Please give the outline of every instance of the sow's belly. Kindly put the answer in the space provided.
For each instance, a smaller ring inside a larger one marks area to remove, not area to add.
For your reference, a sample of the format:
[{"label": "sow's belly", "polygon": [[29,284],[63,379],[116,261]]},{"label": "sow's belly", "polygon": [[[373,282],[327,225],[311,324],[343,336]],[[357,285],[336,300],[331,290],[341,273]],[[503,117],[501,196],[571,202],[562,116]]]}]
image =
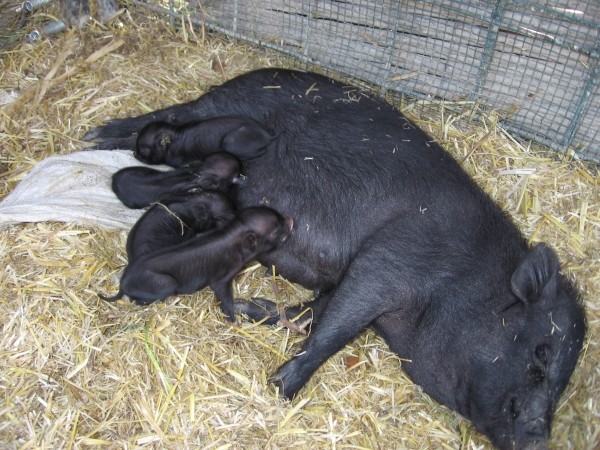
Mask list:
[{"label": "sow's belly", "polygon": [[[339,147],[323,142],[321,146],[305,146],[302,139],[290,141],[283,140],[270,147],[264,155],[246,162],[244,169],[245,180],[235,193],[239,207],[266,205],[294,219],[294,230],[289,239],[277,250],[260,256],[259,260],[268,267],[274,266],[277,273],[310,289],[325,291],[337,285],[351,260],[366,239],[375,239],[382,224],[392,220],[399,215],[420,215],[421,202],[428,197],[423,174],[410,173],[400,155],[382,153],[379,147],[368,148],[361,140],[355,141],[355,147],[348,145]],[[397,238],[403,239],[400,232]]]},{"label": "sow's belly", "polygon": [[338,194],[339,188],[334,188],[336,179],[330,179],[326,186],[306,167],[311,162],[292,158],[283,160],[267,157],[261,157],[246,165],[244,172],[245,180],[236,193],[236,200],[240,208],[257,205],[266,205],[294,219],[294,226],[292,234],[284,244],[274,251],[259,256],[259,261],[270,269],[274,265],[276,273],[307,288],[324,291],[337,285],[358,244],[365,232],[360,226],[360,221],[355,220],[352,213],[354,200],[349,201]]},{"label": "sow's belly", "polygon": [[259,258],[267,267],[274,264],[281,275],[308,288],[324,291],[337,285],[349,263],[364,241],[374,235],[381,226],[399,214],[418,214],[426,198],[445,192],[447,184],[471,185],[455,161],[418,128],[397,111],[378,99],[363,97],[351,102],[335,89],[335,95],[327,95],[331,86],[317,83],[319,88],[313,99],[307,96],[293,102],[278,101],[274,107],[277,111],[262,118],[263,125],[277,137],[261,156],[244,162],[243,172],[246,181],[236,189],[235,196],[239,206],[267,205],[294,219],[294,232],[282,247]]}]

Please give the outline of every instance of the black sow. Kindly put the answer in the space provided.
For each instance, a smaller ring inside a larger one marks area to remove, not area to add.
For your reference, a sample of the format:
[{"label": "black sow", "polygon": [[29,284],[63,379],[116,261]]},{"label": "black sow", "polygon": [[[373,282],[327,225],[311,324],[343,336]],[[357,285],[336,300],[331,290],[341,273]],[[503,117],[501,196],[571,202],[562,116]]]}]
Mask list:
[{"label": "black sow", "polygon": [[372,326],[402,358],[411,361],[402,364],[407,374],[437,400],[471,419],[500,449],[546,449],[553,413],[577,361],[585,335],[584,313],[575,288],[560,272],[555,251],[542,243],[531,248],[507,216],[438,144],[386,102],[345,84],[316,74],[279,69],[265,69],[242,75],[205,94],[197,100],[138,117],[115,120],[86,134],[101,147],[134,149],[135,134],[151,121],[162,120],[177,125],[218,116],[249,116],[279,137],[268,144],[262,156],[244,162],[245,182],[234,191],[238,207],[266,204],[295,220],[295,231],[283,246],[258,257],[266,266],[276,265],[278,271],[291,280],[323,293],[312,305],[316,320],[301,352],[283,365],[273,377],[284,396],[294,397],[318,367],[366,327]]}]

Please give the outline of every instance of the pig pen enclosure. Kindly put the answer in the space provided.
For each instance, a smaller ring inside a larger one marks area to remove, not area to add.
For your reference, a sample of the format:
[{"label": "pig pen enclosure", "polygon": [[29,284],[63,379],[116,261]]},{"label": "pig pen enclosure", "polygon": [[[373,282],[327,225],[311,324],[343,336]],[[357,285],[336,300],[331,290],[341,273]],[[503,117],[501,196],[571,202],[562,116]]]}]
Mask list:
[{"label": "pig pen enclosure", "polygon": [[[511,216],[531,242],[545,241],[557,250],[565,273],[579,285],[590,328],[580,361],[557,408],[551,442],[555,449],[596,449],[600,444],[600,178],[594,161],[600,159],[598,63],[600,11],[596,2],[453,2],[338,2],[202,1],[188,4],[132,2],[108,24],[90,23],[85,30],[71,30],[23,42],[28,33],[60,18],[60,8],[52,3],[34,10],[20,29],[9,14],[18,4],[1,2],[0,37],[12,41],[0,58],[0,198],[6,197],[35,165],[47,157],[77,152],[87,145],[79,140],[87,130],[110,118],[135,115],[198,97],[210,87],[252,69],[262,67],[309,68],[352,81],[385,96],[442,144]],[[106,304],[96,295],[113,289],[126,262],[125,245],[127,231],[83,223],[40,222],[12,225],[0,229],[0,392],[0,448],[184,448],[247,449],[267,448],[472,449],[491,448],[487,440],[460,416],[432,400],[402,372],[400,359],[369,329],[321,367],[292,403],[278,398],[267,377],[298,349],[303,337],[284,329],[244,323],[238,328],[226,324],[210,289],[143,307],[124,302]],[[311,293],[276,276],[266,276],[264,268],[252,263],[235,279],[235,296],[246,299],[261,296],[291,304],[310,299]],[[468,70],[467,56],[478,63]],[[560,67],[551,77],[543,70]],[[523,140],[527,136],[548,146]]]}]

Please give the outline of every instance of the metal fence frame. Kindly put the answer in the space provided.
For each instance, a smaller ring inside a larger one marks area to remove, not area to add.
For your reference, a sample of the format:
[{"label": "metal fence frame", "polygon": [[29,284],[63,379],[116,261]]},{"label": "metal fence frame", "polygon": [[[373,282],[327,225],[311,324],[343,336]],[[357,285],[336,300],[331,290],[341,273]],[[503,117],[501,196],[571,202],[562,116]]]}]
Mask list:
[{"label": "metal fence frame", "polygon": [[[498,110],[503,126],[521,137],[539,142],[559,151],[573,150],[584,159],[600,162],[600,14],[599,0],[236,0],[171,0],[163,6],[156,0],[133,0],[135,4],[175,17],[190,15],[191,21],[228,36],[282,52],[302,62],[340,72],[379,87],[382,94],[403,94],[420,99],[447,101],[461,100]],[[424,55],[405,49],[412,46],[397,41],[411,39],[432,43],[443,49],[445,44],[439,37],[441,25],[449,38],[445,49],[461,51],[465,59],[459,61],[463,71],[431,73],[428,63],[434,66],[442,61],[450,67],[452,62],[442,54],[437,60],[435,49]],[[376,55],[377,73],[367,73],[359,58],[346,58],[359,47]],[[384,37],[369,48],[369,43],[356,39],[354,30]],[[439,86],[412,83],[417,79],[427,77],[442,80]],[[425,25],[417,30],[410,23],[411,18]],[[463,48],[468,39],[473,57]],[[510,90],[519,91],[520,95],[510,100]],[[511,71],[515,60],[523,66]],[[523,105],[529,101],[529,94],[532,100],[529,111]],[[401,68],[398,64],[399,52],[403,52]],[[343,24],[342,31],[335,30],[336,23]],[[452,92],[458,86],[462,93]]]}]

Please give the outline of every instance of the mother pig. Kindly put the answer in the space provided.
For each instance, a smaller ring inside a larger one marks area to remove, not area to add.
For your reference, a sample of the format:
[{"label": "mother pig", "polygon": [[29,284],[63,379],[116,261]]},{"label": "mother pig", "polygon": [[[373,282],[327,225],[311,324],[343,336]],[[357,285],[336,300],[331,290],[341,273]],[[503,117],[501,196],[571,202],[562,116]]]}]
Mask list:
[{"label": "mother pig", "polygon": [[543,243],[530,247],[512,222],[440,146],[389,104],[356,88],[316,74],[280,69],[266,69],[247,73],[209,91],[199,99],[134,118],[114,120],[88,133],[86,139],[95,140],[99,148],[134,148],[136,133],[151,121],[166,121],[177,125],[219,116],[247,116],[259,122],[278,136],[259,157],[244,162],[245,183],[237,188],[234,196],[239,208],[265,204],[295,219],[295,233],[279,248],[258,258],[267,266],[275,265],[281,275],[323,294],[313,302],[315,321],[301,352],[282,366],[272,378],[286,397],[294,397],[319,366],[367,327],[371,325],[406,362],[401,367],[435,399],[466,416],[501,449],[546,449],[554,410],[576,364],[585,335],[584,315],[576,290],[560,272],[555,252]]}]

